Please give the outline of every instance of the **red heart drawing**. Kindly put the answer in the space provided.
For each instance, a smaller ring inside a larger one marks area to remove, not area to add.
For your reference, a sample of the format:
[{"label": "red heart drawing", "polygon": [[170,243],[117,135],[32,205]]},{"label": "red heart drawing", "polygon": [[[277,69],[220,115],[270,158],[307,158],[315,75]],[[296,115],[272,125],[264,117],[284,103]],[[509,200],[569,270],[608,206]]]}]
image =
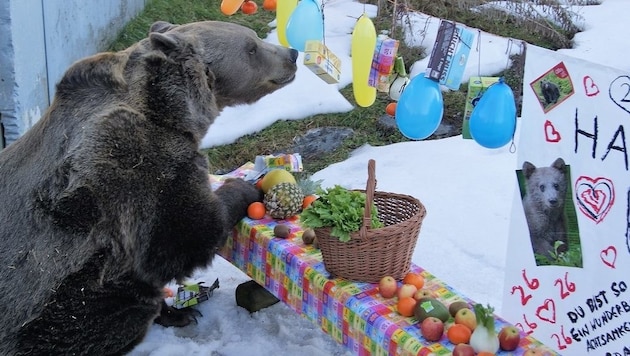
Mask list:
[{"label": "red heart drawing", "polygon": [[585,93],[586,95],[590,97],[599,94],[600,91],[597,85],[594,81],[590,76],[586,76],[583,78],[583,82]]},{"label": "red heart drawing", "polygon": [[537,308],[536,312],[536,316],[541,320],[546,321],[550,323],[555,324],[556,320],[556,315],[555,302],[551,299],[545,299],[544,303]]},{"label": "red heart drawing", "polygon": [[545,138],[547,142],[551,142],[553,143],[558,142],[562,139],[560,134],[555,128],[552,122],[548,120],[546,120],[544,126],[545,134]]},{"label": "red heart drawing", "polygon": [[594,179],[586,176],[581,176],[576,180],[575,187],[575,191],[576,197],[580,211],[586,216],[597,223],[602,222],[614,203],[615,196],[614,191],[614,186],[611,180],[606,178],[600,177]]},{"label": "red heart drawing", "polygon": [[610,246],[605,249],[601,251],[600,256],[604,264],[614,269],[615,267],[615,263],[617,255],[617,252],[615,247],[614,246]]}]

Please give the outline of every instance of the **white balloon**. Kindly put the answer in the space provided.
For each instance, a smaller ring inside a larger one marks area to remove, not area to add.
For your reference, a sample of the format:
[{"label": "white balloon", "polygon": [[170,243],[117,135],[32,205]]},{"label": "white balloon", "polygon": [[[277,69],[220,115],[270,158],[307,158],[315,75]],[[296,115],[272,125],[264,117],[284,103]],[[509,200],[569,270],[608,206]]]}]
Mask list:
[{"label": "white balloon", "polygon": [[392,82],[389,89],[389,95],[392,100],[398,101],[402,93],[410,81],[408,77],[397,76]]}]

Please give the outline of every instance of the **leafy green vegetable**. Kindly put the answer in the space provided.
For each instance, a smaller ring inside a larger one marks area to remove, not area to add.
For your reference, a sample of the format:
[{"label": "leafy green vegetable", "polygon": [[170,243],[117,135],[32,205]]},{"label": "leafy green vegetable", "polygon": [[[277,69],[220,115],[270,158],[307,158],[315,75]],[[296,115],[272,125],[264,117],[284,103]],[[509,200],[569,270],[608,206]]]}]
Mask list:
[{"label": "leafy green vegetable", "polygon": [[[337,237],[340,241],[345,242],[350,241],[350,233],[359,231],[363,221],[363,215],[365,207],[366,194],[359,191],[349,190],[336,184],[334,187],[327,190],[320,188],[317,191],[318,198],[301,213],[300,218],[302,225],[309,228],[331,227],[331,235]],[[378,228],[384,226],[378,219],[378,212],[376,206],[372,203],[371,212],[371,228]]]},{"label": "leafy green vegetable", "polygon": [[479,324],[484,325],[492,334],[494,331],[494,308],[489,305],[485,307],[481,304],[476,304],[473,306],[476,318]]}]

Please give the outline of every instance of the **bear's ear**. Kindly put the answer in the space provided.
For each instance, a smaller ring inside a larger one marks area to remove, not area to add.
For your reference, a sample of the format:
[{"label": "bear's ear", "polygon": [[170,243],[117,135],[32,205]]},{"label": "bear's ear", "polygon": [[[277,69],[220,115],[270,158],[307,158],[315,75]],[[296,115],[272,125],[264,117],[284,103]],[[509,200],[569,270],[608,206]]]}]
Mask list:
[{"label": "bear's ear", "polygon": [[535,170],[536,168],[533,164],[527,161],[526,160],[523,164],[522,171],[523,174],[526,179],[529,179]]},{"label": "bear's ear", "polygon": [[562,158],[558,158],[553,162],[552,167],[564,173],[566,169],[566,166],[564,161]]},{"label": "bear's ear", "polygon": [[154,32],[149,35],[150,42],[154,48],[161,51],[165,53],[169,53],[175,49],[179,48],[179,40],[176,35],[171,33],[169,34],[163,34],[158,32]]},{"label": "bear's ear", "polygon": [[168,31],[174,28],[178,27],[178,25],[175,25],[168,22],[162,21],[157,21],[152,24],[149,31],[149,34],[154,32],[163,33]]}]

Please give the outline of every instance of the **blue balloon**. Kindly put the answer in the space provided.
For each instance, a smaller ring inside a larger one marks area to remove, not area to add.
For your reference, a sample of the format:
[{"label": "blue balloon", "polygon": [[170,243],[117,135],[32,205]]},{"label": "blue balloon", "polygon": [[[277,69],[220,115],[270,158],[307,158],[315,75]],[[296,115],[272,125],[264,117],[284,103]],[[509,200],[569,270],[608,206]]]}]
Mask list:
[{"label": "blue balloon", "polygon": [[405,137],[415,140],[421,140],[426,138],[433,134],[437,129],[442,119],[444,109],[442,93],[438,83],[431,79],[427,78],[422,74],[417,74],[407,85],[400,97],[396,107],[395,117],[397,125],[400,131]]},{"label": "blue balloon", "polygon": [[308,40],[316,40],[323,41],[323,17],[321,9],[315,0],[301,0],[293,11],[289,17],[286,27],[286,35],[289,45],[296,50],[303,52],[305,48],[305,42]]},{"label": "blue balloon", "polygon": [[516,107],[513,93],[510,87],[500,77],[499,81],[489,87],[484,93],[473,110],[469,122],[470,134],[475,141],[482,146],[488,148],[499,148],[510,142],[513,138],[516,126]]}]

